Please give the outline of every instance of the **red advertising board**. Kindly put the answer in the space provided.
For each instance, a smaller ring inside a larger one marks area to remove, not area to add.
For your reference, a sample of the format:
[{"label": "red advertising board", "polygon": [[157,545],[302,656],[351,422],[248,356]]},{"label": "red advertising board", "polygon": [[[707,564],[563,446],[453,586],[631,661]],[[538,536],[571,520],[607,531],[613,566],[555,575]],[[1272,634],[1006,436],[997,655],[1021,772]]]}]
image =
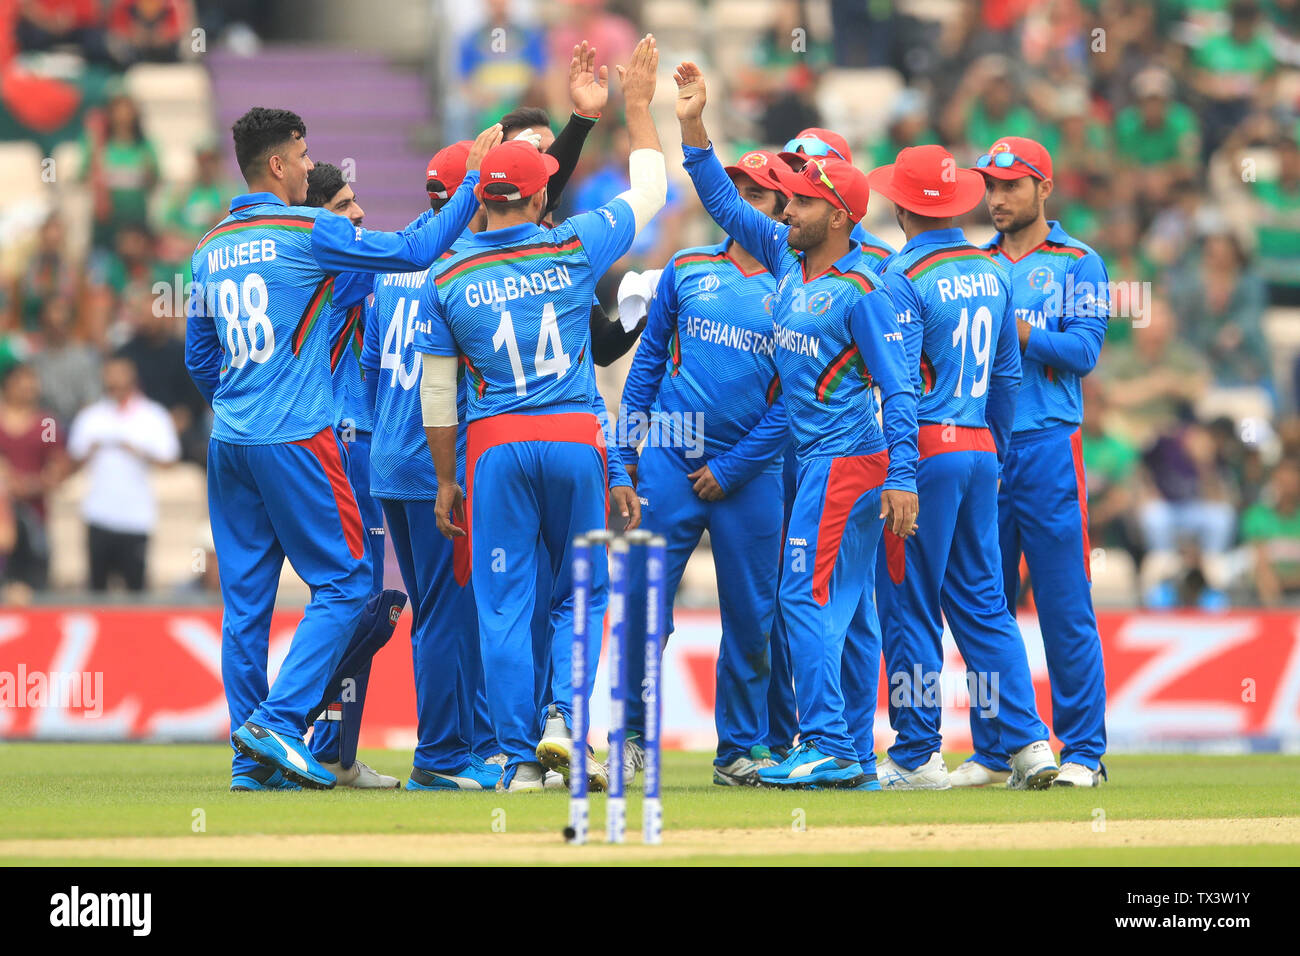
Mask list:
[{"label": "red advertising board", "polygon": [[[215,609],[62,608],[0,611],[0,739],[222,740],[229,730],[220,674],[220,611]],[[1099,613],[1108,689],[1107,723],[1112,748],[1129,750],[1186,746],[1300,746],[1300,614],[1238,611],[1225,614],[1117,612]],[[681,611],[664,662],[665,739],[675,746],[708,747],[713,744],[713,676],[720,625],[716,613]],[[363,746],[409,747],[414,743],[415,723],[408,613],[375,664],[368,698]],[[963,665],[949,639],[943,686],[945,743],[953,750],[968,746]],[[1050,696],[1038,623],[1031,617],[1021,619],[1042,716],[1050,723]],[[284,655],[300,613],[282,612],[273,618],[269,656],[273,674]],[[606,685],[599,677],[593,704],[593,728],[602,728]],[[890,740],[882,693],[877,723],[879,743]]]}]

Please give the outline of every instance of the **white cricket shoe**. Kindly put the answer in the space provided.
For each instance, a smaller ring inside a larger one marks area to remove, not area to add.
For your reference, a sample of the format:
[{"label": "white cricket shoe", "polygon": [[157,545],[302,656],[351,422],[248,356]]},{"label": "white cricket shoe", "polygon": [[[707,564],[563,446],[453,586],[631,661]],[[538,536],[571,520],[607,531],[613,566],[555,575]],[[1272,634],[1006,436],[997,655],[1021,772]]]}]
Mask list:
[{"label": "white cricket shoe", "polygon": [[539,763],[529,762],[519,764],[508,787],[499,782],[496,789],[512,792],[541,791],[544,787],[545,768]]},{"label": "white cricket shoe", "polygon": [[[567,786],[573,743],[569,729],[555,706],[551,704],[544,726],[543,735],[536,748],[536,757],[546,768],[560,774]],[[590,791],[604,791],[608,789],[608,777],[605,765],[595,759],[589,748],[587,759],[588,786]]]},{"label": "white cricket shoe", "polygon": [[950,777],[940,753],[936,752],[925,763],[911,771],[904,770],[886,755],[877,765],[877,775],[881,788],[887,790],[946,790],[952,787]]},{"label": "white cricket shoe", "polygon": [[625,740],[623,753],[624,777],[624,784],[626,788],[634,782],[637,773],[643,769],[645,764],[645,751],[642,737],[638,734],[630,733]]},{"label": "white cricket shoe", "polygon": [[948,775],[953,788],[962,787],[979,787],[1005,783],[1011,775],[1010,771],[991,770],[973,759],[968,759]]},{"label": "white cricket shoe", "polygon": [[489,757],[484,761],[486,764],[499,766],[504,768],[508,762],[508,756],[503,752],[499,752]]},{"label": "white cricket shoe", "polygon": [[360,760],[356,760],[350,768],[344,769],[339,762],[321,762],[323,766],[337,777],[337,785],[360,789],[394,789],[400,786],[401,781],[395,777],[379,773]]},{"label": "white cricket shoe", "polygon": [[555,771],[546,770],[543,780],[543,788],[549,790],[568,790],[568,785],[563,776]]},{"label": "white cricket shoe", "polygon": [[1101,781],[1108,779],[1104,764],[1099,763],[1099,767],[1096,771],[1075,762],[1067,762],[1061,765],[1059,774],[1054,780],[1052,785],[1058,787],[1084,787],[1088,788],[1100,786]]},{"label": "white cricket shoe", "polygon": [[1006,785],[1007,789],[1020,790],[1039,790],[1049,788],[1060,773],[1054,755],[1047,740],[1032,742],[1011,755],[1010,760],[1012,771]]}]

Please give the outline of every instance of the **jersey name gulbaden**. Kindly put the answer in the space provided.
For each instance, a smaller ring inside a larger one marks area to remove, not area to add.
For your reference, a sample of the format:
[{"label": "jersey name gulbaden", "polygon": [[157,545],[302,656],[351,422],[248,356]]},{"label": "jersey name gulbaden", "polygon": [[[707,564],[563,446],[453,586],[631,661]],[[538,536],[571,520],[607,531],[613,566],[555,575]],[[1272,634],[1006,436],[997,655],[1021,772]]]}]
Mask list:
[{"label": "jersey name gulbaden", "polygon": [[590,313],[596,282],[612,262],[624,253],[634,234],[634,218],[626,201],[615,200],[593,212],[575,216],[553,229],[524,225],[480,233],[434,267],[433,282],[426,284],[420,318],[415,323],[415,348],[436,354],[462,356],[468,385],[466,416],[469,422],[499,414],[591,410],[596,388],[590,349]]}]

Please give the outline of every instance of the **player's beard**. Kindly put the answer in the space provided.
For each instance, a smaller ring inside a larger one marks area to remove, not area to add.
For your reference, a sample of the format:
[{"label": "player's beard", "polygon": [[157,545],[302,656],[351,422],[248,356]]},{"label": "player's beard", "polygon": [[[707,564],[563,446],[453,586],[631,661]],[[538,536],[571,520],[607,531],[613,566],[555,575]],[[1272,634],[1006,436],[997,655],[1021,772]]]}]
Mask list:
[{"label": "player's beard", "polygon": [[1036,223],[1041,215],[1041,209],[1036,203],[1034,208],[1017,215],[1013,214],[1010,222],[1003,227],[1001,231],[1005,235],[1014,235]]},{"label": "player's beard", "polygon": [[793,227],[787,237],[788,244],[793,248],[800,251],[805,251],[815,248],[826,241],[829,229],[829,214],[819,220],[809,222],[805,221]]}]

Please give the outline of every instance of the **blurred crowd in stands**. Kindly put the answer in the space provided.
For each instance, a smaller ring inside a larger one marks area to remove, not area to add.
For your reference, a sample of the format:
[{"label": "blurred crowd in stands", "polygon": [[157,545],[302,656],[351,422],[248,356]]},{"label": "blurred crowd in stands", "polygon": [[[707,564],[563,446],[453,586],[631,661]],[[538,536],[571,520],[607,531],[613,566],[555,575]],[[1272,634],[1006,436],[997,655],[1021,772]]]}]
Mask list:
[{"label": "blurred crowd in stands", "polygon": [[[589,39],[603,63],[621,62],[642,32],[654,31],[661,45],[660,128],[672,167],[676,146],[668,75],[675,58],[697,58],[707,73],[717,145],[730,156],[755,146],[779,147],[807,126],[827,126],[845,134],[861,169],[889,162],[902,146],[939,142],[970,164],[1002,134],[1031,136],[1051,150],[1057,177],[1048,215],[1101,252],[1122,295],[1097,369],[1087,381],[1084,444],[1095,581],[1110,582],[1097,600],[1162,607],[1300,603],[1300,0],[752,0],[566,0],[548,3],[492,0],[478,5],[435,4],[455,32],[431,79],[444,143],[462,137],[521,105],[546,108],[557,130],[568,114],[567,63],[574,43]],[[86,235],[74,237],[57,211],[28,231],[19,253],[0,256],[0,543],[10,587],[42,590],[45,510],[50,493],[83,463],[116,488],[140,477],[131,467],[176,459],[202,466],[210,414],[183,371],[183,319],[159,305],[155,283],[184,286],[193,243],[222,216],[236,186],[223,130],[196,147],[192,178],[167,182],[133,99],[112,83],[79,125],[79,175],[93,201]],[[56,47],[111,68],[188,56],[185,37],[209,12],[180,0],[12,0],[7,41],[16,62]],[[594,207],[626,187],[626,151],[615,80],[610,105],[590,138],[556,217]],[[681,179],[670,186],[669,205],[611,273],[604,299],[626,269],[659,268],[677,248],[718,238]],[[86,494],[93,585],[96,549],[122,558],[149,532],[149,509],[130,515],[129,527],[105,527]],[[887,240],[902,242],[887,203],[873,195],[867,226]],[[131,402],[164,411],[145,426],[123,424]],[[993,232],[981,208],[962,223],[977,242]]]}]

